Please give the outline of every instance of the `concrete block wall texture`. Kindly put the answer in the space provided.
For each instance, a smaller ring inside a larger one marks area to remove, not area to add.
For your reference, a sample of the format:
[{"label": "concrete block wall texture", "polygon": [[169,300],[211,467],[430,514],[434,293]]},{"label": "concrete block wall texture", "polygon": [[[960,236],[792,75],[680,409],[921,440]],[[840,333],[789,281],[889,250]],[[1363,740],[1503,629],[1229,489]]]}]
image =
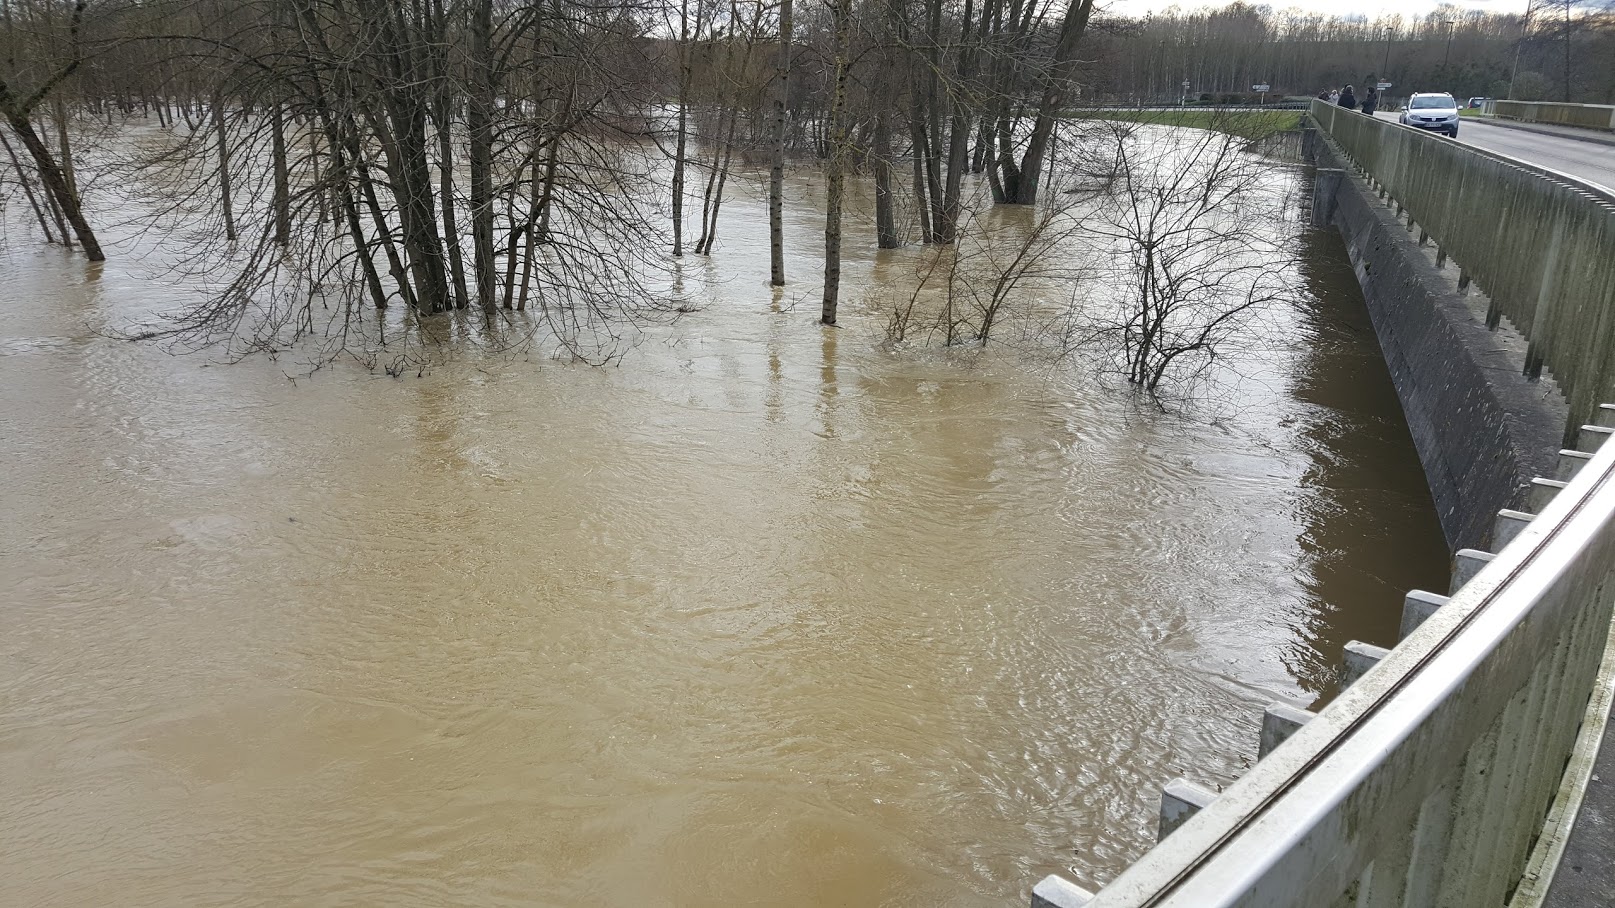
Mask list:
[{"label": "concrete block wall texture", "polygon": [[1329,190],[1332,199],[1314,198],[1315,217],[1325,212],[1343,237],[1411,433],[1450,549],[1485,548],[1499,509],[1521,507],[1529,498],[1531,478],[1553,474],[1565,418],[1563,404],[1520,374],[1518,341],[1488,329],[1453,283],[1454,268],[1437,269],[1394,213],[1356,179],[1342,178],[1332,149],[1320,142],[1317,197]]},{"label": "concrete block wall texture", "polygon": [[1592,421],[1601,402],[1615,398],[1615,198],[1568,177],[1332,105],[1314,101],[1311,114],[1336,146],[1375,181],[1492,301],[1498,312],[1529,340],[1527,370],[1550,369],[1569,403],[1568,442],[1581,424]]},{"label": "concrete block wall texture", "polygon": [[1533,102],[1502,100],[1494,100],[1484,103],[1483,110],[1485,114],[1530,122],[1539,122],[1608,130],[1615,130],[1615,105],[1572,104],[1555,102]]}]

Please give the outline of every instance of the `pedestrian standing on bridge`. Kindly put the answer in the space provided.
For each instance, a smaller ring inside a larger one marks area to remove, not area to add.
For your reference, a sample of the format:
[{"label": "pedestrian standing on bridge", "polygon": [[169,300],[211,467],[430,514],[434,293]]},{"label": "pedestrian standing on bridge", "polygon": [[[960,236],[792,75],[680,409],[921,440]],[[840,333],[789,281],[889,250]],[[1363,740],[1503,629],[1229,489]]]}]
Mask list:
[{"label": "pedestrian standing on bridge", "polygon": [[1337,90],[1331,90],[1327,99],[1332,104],[1338,104],[1341,93]]},{"label": "pedestrian standing on bridge", "polygon": [[1341,93],[1338,100],[1339,107],[1340,106],[1353,111],[1357,108],[1357,100],[1354,93],[1353,86],[1348,84]]},{"label": "pedestrian standing on bridge", "polygon": [[1362,104],[1362,112],[1367,115],[1372,116],[1378,107],[1379,97],[1376,86],[1371,85],[1366,89]]}]

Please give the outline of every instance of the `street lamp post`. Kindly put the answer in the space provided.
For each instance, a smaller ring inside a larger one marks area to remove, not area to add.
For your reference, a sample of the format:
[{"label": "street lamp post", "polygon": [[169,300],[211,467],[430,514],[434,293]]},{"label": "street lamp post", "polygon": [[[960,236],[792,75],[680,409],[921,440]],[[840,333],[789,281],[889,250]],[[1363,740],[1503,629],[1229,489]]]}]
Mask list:
[{"label": "street lamp post", "polygon": [[1447,67],[1450,61],[1450,50],[1453,36],[1455,29],[1455,20],[1442,20],[1447,26],[1448,33],[1443,63],[1443,69]]},{"label": "street lamp post", "polygon": [[1389,72],[1388,65],[1393,29],[1390,27],[1385,27],[1385,50],[1384,59],[1378,81],[1384,81]]}]

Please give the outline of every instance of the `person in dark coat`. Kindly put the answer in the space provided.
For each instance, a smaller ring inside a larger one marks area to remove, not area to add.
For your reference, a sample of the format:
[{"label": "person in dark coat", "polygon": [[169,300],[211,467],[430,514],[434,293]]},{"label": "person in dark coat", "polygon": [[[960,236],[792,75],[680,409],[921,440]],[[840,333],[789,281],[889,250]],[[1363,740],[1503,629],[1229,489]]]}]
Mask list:
[{"label": "person in dark coat", "polygon": [[1343,90],[1338,101],[1339,106],[1353,110],[1357,108],[1357,103],[1353,88],[1349,83]]},{"label": "person in dark coat", "polygon": [[1379,97],[1376,87],[1371,85],[1366,89],[1361,108],[1363,113],[1372,116],[1378,107]]}]

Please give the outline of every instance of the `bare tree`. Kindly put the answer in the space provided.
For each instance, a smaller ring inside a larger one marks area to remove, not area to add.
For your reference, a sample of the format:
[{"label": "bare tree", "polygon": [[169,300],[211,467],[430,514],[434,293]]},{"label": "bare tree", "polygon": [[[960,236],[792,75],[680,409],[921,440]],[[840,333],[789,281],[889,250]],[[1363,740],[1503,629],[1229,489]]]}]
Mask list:
[{"label": "bare tree", "polygon": [[785,162],[791,61],[791,45],[793,38],[793,15],[792,0],[779,0],[779,37],[778,60],[774,75],[774,95],[772,117],[772,147],[769,190],[769,214],[771,285],[780,287],[785,284],[783,224],[783,178]]},{"label": "bare tree", "polygon": [[[176,267],[215,288],[209,299],[139,333],[198,343],[225,342],[235,352],[278,349],[299,337],[324,336],[323,356],[387,343],[387,318],[365,316],[400,300],[408,310],[404,337],[431,343],[430,317],[469,306],[471,283],[492,345],[542,337],[589,361],[604,361],[630,345],[636,323],[674,305],[654,291],[665,225],[656,214],[658,158],[640,144],[655,131],[658,71],[648,54],[651,22],[632,7],[595,6],[580,15],[563,0],[428,0],[412,5],[367,0],[152,0],[136,7],[149,34],[116,46],[153,69],[183,74],[149,89],[149,104],[165,125],[165,139],[126,144],[101,167],[137,195],[146,228],[182,238],[188,248]],[[469,161],[471,177],[462,185],[454,173]]]},{"label": "bare tree", "polygon": [[1059,37],[1053,50],[1048,73],[1044,80],[1031,132],[1019,166],[1014,166],[1012,157],[1006,153],[1012,144],[1006,140],[1004,127],[1000,126],[1000,148],[999,166],[1004,170],[1004,200],[1016,204],[1030,204],[1036,202],[1044,163],[1056,122],[1070,94],[1080,63],[1077,52],[1084,36],[1093,8],[1093,0],[1071,0],[1060,25]]},{"label": "bare tree", "polygon": [[[83,211],[74,178],[51,151],[34,126],[33,115],[40,105],[78,71],[83,61],[81,30],[87,3],[83,0],[77,0],[72,7],[66,33],[67,60],[55,65],[29,91],[13,85],[9,72],[0,71],[0,113],[32,158],[50,201],[60,209],[89,260],[100,261],[106,257]],[[65,136],[65,114],[59,107],[58,120]],[[14,24],[8,7],[6,18],[8,31]],[[64,160],[69,160],[64,143]]]},{"label": "bare tree", "polygon": [[1178,129],[1110,123],[1107,130],[1114,149],[1115,178],[1085,228],[1097,242],[1097,262],[1108,262],[1108,288],[1083,303],[1072,339],[1105,352],[1126,381],[1156,395],[1167,381],[1187,381],[1202,373],[1252,330],[1262,314],[1291,297],[1290,276],[1298,265],[1283,238],[1284,200],[1267,177],[1271,164],[1244,150],[1249,141],[1223,131]]},{"label": "bare tree", "polygon": [[853,13],[852,0],[830,0],[834,24],[833,87],[829,128],[829,159],[827,171],[824,284],[822,297],[821,324],[834,326],[837,322],[840,279],[840,251],[842,236],[842,213],[848,153],[847,92],[849,72],[849,47]]},{"label": "bare tree", "polygon": [[888,320],[887,336],[890,341],[904,341],[920,333],[945,345],[984,344],[1001,335],[1008,320],[1018,317],[1027,336],[1041,333],[1046,322],[1058,315],[1052,303],[1087,278],[1089,270],[1080,255],[1083,243],[1083,211],[1070,196],[1034,208],[992,211],[992,199],[980,190],[965,203],[955,242],[932,249],[920,262],[911,294],[894,306]]}]

